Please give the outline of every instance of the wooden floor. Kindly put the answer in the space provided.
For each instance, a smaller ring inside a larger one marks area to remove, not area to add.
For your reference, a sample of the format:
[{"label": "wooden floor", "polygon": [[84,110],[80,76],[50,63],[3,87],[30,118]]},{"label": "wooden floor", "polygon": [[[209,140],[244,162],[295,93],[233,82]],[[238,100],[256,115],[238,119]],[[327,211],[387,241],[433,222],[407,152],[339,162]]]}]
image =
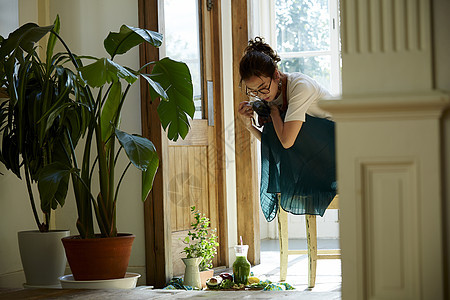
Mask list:
[{"label": "wooden floor", "polygon": [[90,299],[121,299],[125,300],[152,299],[211,299],[254,299],[290,299],[319,300],[321,299],[334,300],[341,298],[326,292],[317,292],[315,293],[303,291],[193,291],[171,290],[155,290],[143,286],[130,290],[82,290],[60,289],[34,289],[8,290],[0,289],[0,299],[6,299],[10,300],[17,299]]},{"label": "wooden floor", "polygon": [[[154,290],[146,286],[140,286],[132,290],[80,290],[58,289],[0,289],[0,299],[107,299],[187,299],[255,299],[290,299],[313,300],[341,300],[341,289],[340,260],[325,260],[318,262],[318,266],[316,282],[316,287],[312,289],[307,289],[307,262],[306,255],[289,256],[287,282],[297,289],[293,291],[212,291],[192,291],[170,290]],[[261,265],[251,267],[255,275],[262,279],[268,279],[274,282],[279,281],[279,249],[277,240],[262,240],[261,245]],[[335,248],[338,244],[338,240],[318,240],[318,248]],[[306,249],[306,240],[289,240],[289,249]]]},{"label": "wooden floor", "polygon": [[[308,287],[308,262],[307,255],[289,255],[288,260],[288,267],[286,281],[298,290],[316,292],[335,292],[340,294],[342,282],[341,269],[341,263],[340,259],[333,259],[319,260],[317,263],[316,286],[310,290]],[[261,264],[252,267],[252,271],[261,279],[266,279],[275,282],[280,280],[280,267],[279,240],[261,240]],[[318,249],[337,249],[340,247],[338,239],[318,239],[317,242]],[[306,239],[289,239],[289,250],[307,250],[307,244]]]}]

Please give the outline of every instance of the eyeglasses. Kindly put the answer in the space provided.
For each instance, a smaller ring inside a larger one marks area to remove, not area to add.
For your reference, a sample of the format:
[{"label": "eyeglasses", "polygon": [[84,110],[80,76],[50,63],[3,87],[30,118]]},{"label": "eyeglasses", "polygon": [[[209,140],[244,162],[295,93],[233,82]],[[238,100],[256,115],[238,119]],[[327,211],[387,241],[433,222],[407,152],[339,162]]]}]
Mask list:
[{"label": "eyeglasses", "polygon": [[251,90],[246,87],[246,95],[248,96],[257,97],[259,93],[260,94],[267,94],[271,91],[270,90],[272,79],[271,77],[268,87],[259,89],[257,90]]}]

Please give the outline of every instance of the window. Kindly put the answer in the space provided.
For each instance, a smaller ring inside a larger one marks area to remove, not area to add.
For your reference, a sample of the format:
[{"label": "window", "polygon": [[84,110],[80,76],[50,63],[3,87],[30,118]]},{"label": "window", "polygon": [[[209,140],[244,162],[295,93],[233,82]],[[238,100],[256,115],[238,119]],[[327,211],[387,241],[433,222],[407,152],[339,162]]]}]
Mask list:
[{"label": "window", "polygon": [[162,49],[162,56],[167,56],[173,59],[185,62],[188,66],[192,77],[195,109],[194,119],[202,119],[203,117],[201,64],[199,28],[198,0],[186,0],[182,1],[172,0],[159,1],[159,10],[163,12],[163,17],[161,21],[161,25],[164,36]]},{"label": "window", "polygon": [[338,9],[338,0],[251,0],[250,4],[251,18],[250,32],[252,36],[261,35],[274,48],[281,57],[280,68],[283,72],[302,72],[318,81],[334,95],[340,94],[341,90],[340,67],[340,59]]}]

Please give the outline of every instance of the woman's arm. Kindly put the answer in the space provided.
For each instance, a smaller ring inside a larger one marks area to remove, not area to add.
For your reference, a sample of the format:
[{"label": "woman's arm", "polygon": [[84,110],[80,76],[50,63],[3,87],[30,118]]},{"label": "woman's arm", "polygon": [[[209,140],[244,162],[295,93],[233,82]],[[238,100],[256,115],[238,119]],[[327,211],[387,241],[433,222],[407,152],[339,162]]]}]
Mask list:
[{"label": "woman's arm", "polygon": [[274,128],[277,135],[282,145],[285,149],[289,148],[293,145],[302,126],[303,122],[301,121],[288,121],[285,124],[281,118],[279,110],[276,105],[271,105],[271,116]]},{"label": "woman's arm", "polygon": [[258,129],[252,124],[253,110],[249,102],[248,101],[244,101],[239,104],[238,112],[239,112],[240,119],[243,123],[247,130],[249,130],[260,142],[261,140],[261,131]]}]

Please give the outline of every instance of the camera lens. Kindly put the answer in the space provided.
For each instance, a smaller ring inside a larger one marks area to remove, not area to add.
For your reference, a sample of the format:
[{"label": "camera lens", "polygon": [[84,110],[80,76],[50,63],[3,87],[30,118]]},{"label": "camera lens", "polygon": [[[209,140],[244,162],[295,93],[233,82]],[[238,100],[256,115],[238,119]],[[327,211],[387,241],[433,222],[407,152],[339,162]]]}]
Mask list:
[{"label": "camera lens", "polygon": [[262,100],[256,100],[251,103],[252,107],[253,110],[261,117],[269,117],[270,115],[270,108],[267,102]]}]

